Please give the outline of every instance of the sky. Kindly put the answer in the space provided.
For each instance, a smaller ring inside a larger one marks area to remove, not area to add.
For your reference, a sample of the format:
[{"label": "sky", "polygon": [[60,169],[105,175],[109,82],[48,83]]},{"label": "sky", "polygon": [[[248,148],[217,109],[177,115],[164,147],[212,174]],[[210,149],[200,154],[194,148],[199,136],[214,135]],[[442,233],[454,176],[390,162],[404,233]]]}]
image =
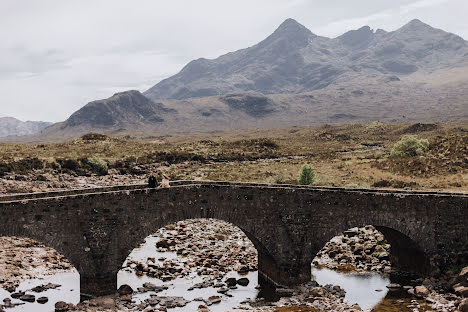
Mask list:
[{"label": "sky", "polygon": [[198,58],[215,58],[225,53],[252,46],[267,37],[287,18],[294,18],[317,35],[335,37],[349,30],[368,25],[374,29],[380,28],[390,31],[397,29],[416,17],[431,26],[451,32],[468,39],[468,0],[229,0],[133,0],[40,0],[0,0],[0,116],[12,116],[22,120],[61,121],[88,102],[109,97],[115,93],[131,89],[144,91],[163,79],[175,74],[189,61]]}]

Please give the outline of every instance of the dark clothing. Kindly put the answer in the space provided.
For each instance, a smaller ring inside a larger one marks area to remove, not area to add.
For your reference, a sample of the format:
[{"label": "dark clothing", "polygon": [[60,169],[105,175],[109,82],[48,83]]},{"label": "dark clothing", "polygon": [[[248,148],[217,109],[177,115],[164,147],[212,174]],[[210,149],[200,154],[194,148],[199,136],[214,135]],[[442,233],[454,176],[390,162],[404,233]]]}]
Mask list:
[{"label": "dark clothing", "polygon": [[155,177],[154,176],[150,176],[148,179],[148,187],[151,188],[155,188],[157,183],[157,181]]}]

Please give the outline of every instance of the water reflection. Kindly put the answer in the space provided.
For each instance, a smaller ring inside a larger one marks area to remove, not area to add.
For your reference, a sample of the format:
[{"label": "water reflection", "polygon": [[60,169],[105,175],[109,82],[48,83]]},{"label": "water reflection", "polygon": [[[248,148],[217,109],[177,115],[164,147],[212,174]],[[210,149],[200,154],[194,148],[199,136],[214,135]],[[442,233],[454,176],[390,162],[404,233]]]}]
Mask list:
[{"label": "water reflection", "polygon": [[317,282],[322,285],[330,284],[334,285],[338,285],[346,291],[345,299],[351,304],[357,303],[363,310],[373,309],[387,294],[388,290],[386,287],[390,283],[390,279],[387,277],[377,273],[367,273],[363,274],[349,273],[343,273],[324,268],[312,268],[312,275]]}]

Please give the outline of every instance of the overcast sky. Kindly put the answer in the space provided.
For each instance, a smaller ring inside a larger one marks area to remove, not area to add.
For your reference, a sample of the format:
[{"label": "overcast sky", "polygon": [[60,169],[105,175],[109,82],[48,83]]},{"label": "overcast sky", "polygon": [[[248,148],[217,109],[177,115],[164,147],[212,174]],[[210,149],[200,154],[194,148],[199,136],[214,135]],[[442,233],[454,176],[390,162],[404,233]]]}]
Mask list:
[{"label": "overcast sky", "polygon": [[61,121],[89,101],[106,98],[117,92],[132,89],[144,91],[161,80],[176,73],[190,60],[202,57],[214,58],[222,54],[256,44],[274,31],[283,20],[292,17],[316,34],[331,37],[335,37],[348,30],[368,25],[375,29],[395,30],[412,19],[417,18],[430,25],[468,38],[468,0],[229,0],[133,0],[66,0],[0,0],[0,115],[16,117],[23,120]]}]

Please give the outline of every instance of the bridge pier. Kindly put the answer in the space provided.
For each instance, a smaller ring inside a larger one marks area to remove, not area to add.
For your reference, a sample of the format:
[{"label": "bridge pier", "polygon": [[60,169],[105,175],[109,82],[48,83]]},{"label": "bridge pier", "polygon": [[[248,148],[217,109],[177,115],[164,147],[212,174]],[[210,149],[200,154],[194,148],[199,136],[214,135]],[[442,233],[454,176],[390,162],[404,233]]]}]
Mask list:
[{"label": "bridge pier", "polygon": [[82,294],[82,298],[103,296],[116,294],[117,289],[117,272],[99,273],[90,273],[80,272],[80,293]]}]

